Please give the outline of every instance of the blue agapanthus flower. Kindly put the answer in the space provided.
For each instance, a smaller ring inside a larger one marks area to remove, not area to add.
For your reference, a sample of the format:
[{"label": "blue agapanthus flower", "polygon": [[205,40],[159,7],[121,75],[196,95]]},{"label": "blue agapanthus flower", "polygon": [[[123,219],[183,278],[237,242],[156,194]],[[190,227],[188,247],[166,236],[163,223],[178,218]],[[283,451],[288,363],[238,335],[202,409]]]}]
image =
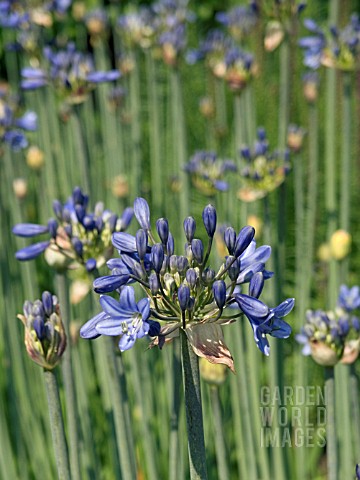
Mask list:
[{"label": "blue agapanthus flower", "polygon": [[337,306],[341,308],[347,312],[350,312],[360,307],[360,286],[354,286],[350,288],[345,285],[341,285],[337,302]]},{"label": "blue agapanthus flower", "polygon": [[[203,209],[202,220],[207,238],[207,243],[196,237],[196,223],[193,217],[187,217],[183,223],[186,242],[183,254],[175,255],[175,244],[167,219],[159,218],[156,222],[156,233],[152,231],[150,208],[145,199],[137,198],[134,203],[134,213],[140,227],[135,236],[124,232],[113,233],[112,242],[121,257],[108,260],[107,264],[112,274],[94,280],[95,292],[102,294],[116,291],[120,293],[120,305],[110,297],[102,296],[100,302],[104,311],[85,324],[81,331],[85,338],[94,338],[100,334],[111,335],[123,335],[129,330],[131,338],[122,339],[120,348],[130,347],[144,332],[158,337],[153,343],[161,347],[183,330],[196,354],[214,363],[223,363],[233,369],[233,360],[224,342],[221,325],[232,323],[245,314],[250,320],[253,327],[256,343],[265,354],[269,353],[266,334],[285,339],[290,333],[290,326],[280,318],[290,313],[295,301],[290,298],[277,307],[271,309],[259,300],[266,279],[273,275],[264,266],[271,253],[270,245],[257,247],[254,240],[255,230],[250,226],[244,226],[238,234],[230,225],[223,231],[224,241],[228,253],[217,270],[212,269],[209,261],[217,224],[217,214],[214,206],[208,205]],[[139,284],[146,295],[135,307],[133,293],[129,302],[129,284]],[[240,294],[240,288],[249,282],[249,295]],[[145,319],[150,326],[139,327]],[[138,326],[140,330],[134,330],[128,326]],[[124,292],[128,292],[123,302]],[[138,314],[141,310],[141,322]],[[160,324],[151,324],[151,320]],[[119,321],[126,322],[120,325]]]},{"label": "blue agapanthus flower", "polygon": [[26,148],[28,145],[28,141],[25,133],[26,131],[31,132],[37,130],[38,125],[36,112],[30,111],[26,111],[23,115],[19,115],[19,105],[17,97],[12,97],[5,91],[0,90],[0,144],[3,142],[8,145],[9,145],[12,150],[17,151]]},{"label": "blue agapanthus flower", "polygon": [[33,90],[48,85],[53,86],[60,96],[70,103],[81,103],[86,99],[90,91],[99,83],[115,81],[121,76],[119,70],[101,71],[96,70],[93,59],[89,54],[82,53],[76,50],[75,44],[69,42],[64,50],[55,51],[49,47],[43,48],[44,61],[45,65],[44,68],[27,67],[23,68],[21,74],[23,78],[21,85],[22,89],[27,90]]},{"label": "blue agapanthus flower", "polygon": [[111,236],[113,232],[127,230],[134,214],[132,208],[125,209],[121,217],[106,209],[102,202],[98,202],[92,212],[88,210],[89,197],[83,193],[79,187],[75,187],[71,197],[63,204],[56,199],[53,203],[53,210],[56,218],[50,218],[46,225],[23,223],[15,225],[13,229],[14,234],[21,237],[30,238],[46,234],[48,239],[23,248],[16,252],[16,258],[21,261],[31,260],[45,252],[45,256],[48,263],[56,268],[61,269],[82,265],[90,272],[104,264],[111,257],[113,250]]},{"label": "blue agapanthus flower", "polygon": [[101,335],[114,336],[120,336],[119,345],[119,350],[124,351],[130,349],[135,343],[135,341],[147,335],[152,336],[158,335],[160,331],[160,323],[149,319],[150,313],[150,298],[143,298],[136,304],[134,290],[131,286],[126,286],[121,290],[119,301],[109,296],[104,295],[100,297],[100,303],[104,311],[91,319],[80,329],[80,334],[82,338],[91,339],[96,338]]}]

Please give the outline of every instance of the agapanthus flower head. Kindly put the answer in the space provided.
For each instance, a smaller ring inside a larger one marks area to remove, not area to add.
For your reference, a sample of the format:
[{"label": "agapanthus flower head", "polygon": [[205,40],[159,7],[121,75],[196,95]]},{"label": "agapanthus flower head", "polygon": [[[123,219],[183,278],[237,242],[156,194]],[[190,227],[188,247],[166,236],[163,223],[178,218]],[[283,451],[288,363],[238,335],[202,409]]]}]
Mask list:
[{"label": "agapanthus flower head", "polygon": [[302,148],[303,142],[304,136],[305,138],[306,131],[305,129],[299,126],[294,124],[290,124],[288,127],[287,136],[287,145],[289,149],[293,152],[298,153]]},{"label": "agapanthus flower head", "polygon": [[23,309],[23,315],[19,313],[18,317],[22,322],[25,328],[25,345],[28,354],[33,361],[44,368],[50,370],[54,368],[59,362],[65,350],[66,344],[66,336],[64,326],[62,322],[59,304],[56,296],[55,296],[46,291],[42,293],[42,298],[33,302],[25,301]]},{"label": "agapanthus flower head", "polygon": [[25,134],[26,131],[33,131],[37,130],[37,116],[35,112],[31,111],[27,111],[21,115],[19,102],[17,98],[9,94],[6,89],[0,90],[0,145],[3,143],[8,144],[13,151],[18,151],[27,147],[28,145],[28,141]]},{"label": "agapanthus flower head", "polygon": [[254,3],[252,2],[248,5],[236,6],[232,8],[227,12],[218,12],[215,17],[218,22],[223,25],[226,26],[229,32],[234,39],[239,40],[243,39],[247,34],[249,34],[256,24],[258,17],[258,11]]},{"label": "agapanthus flower head", "polygon": [[257,134],[258,138],[253,147],[243,146],[240,151],[244,166],[240,171],[242,186],[238,192],[238,198],[243,201],[250,202],[264,197],[282,184],[286,176],[290,170],[289,153],[287,149],[283,152],[277,151],[270,151],[264,128],[259,128]]},{"label": "agapanthus flower head", "polygon": [[236,172],[237,168],[234,162],[228,159],[224,159],[218,158],[217,153],[210,151],[197,151],[190,159],[190,160],[185,166],[185,170],[190,176],[192,182],[195,187],[204,194],[208,196],[213,196],[218,191],[226,191],[229,187],[228,183],[225,179],[227,172]]},{"label": "agapanthus flower head", "polygon": [[109,22],[108,16],[105,10],[99,8],[90,11],[86,13],[84,17],[84,21],[93,43],[94,42],[103,37],[106,36]]},{"label": "agapanthus flower head", "polygon": [[132,11],[122,15],[118,18],[117,23],[119,33],[125,44],[131,47],[136,46],[145,49],[150,48],[154,43],[156,29],[154,23],[154,18],[152,10],[148,7],[143,6],[137,11]]},{"label": "agapanthus flower head", "polygon": [[359,319],[354,313],[360,306],[360,295],[358,286],[349,288],[345,285],[341,285],[337,305],[334,311],[327,312],[320,310],[313,311],[309,310],[306,314],[306,322],[300,333],[296,337],[297,341],[303,345],[302,353],[305,355],[311,355],[316,362],[324,366],[333,366],[339,362],[346,363],[353,363],[358,356],[360,349],[360,324]]},{"label": "agapanthus flower head", "polygon": [[224,77],[230,89],[236,93],[240,93],[252,79],[256,71],[253,55],[240,49],[237,47],[231,47],[226,54],[225,58],[226,72]]},{"label": "agapanthus flower head", "polygon": [[44,61],[46,65],[42,68],[24,67],[21,73],[23,79],[20,86],[25,90],[33,90],[48,85],[52,86],[62,99],[66,100],[67,103],[74,104],[82,103],[98,83],[108,82],[116,80],[121,76],[119,70],[101,71],[96,71],[92,57],[88,54],[84,54],[76,50],[75,45],[69,42],[65,50],[54,51],[49,47],[45,47],[43,51]]},{"label": "agapanthus flower head", "polygon": [[95,206],[94,211],[88,211],[88,196],[84,194],[80,188],[75,187],[71,197],[63,204],[56,199],[53,203],[53,209],[55,217],[50,219],[46,225],[30,224],[17,224],[13,229],[14,234],[21,237],[33,237],[46,234],[48,239],[21,249],[16,254],[16,258],[23,261],[30,260],[45,252],[45,258],[50,265],[57,269],[63,270],[69,268],[75,268],[81,265],[90,271],[100,267],[112,255],[113,249],[111,241],[111,236],[114,232],[127,230],[133,215],[133,208],[126,208],[121,217],[104,208],[103,204],[99,201]]},{"label": "agapanthus flower head", "polygon": [[[288,299],[276,308],[269,308],[257,298],[261,293],[265,280],[273,275],[264,268],[271,252],[270,246],[256,247],[253,227],[246,226],[236,233],[231,241],[229,232],[225,241],[228,251],[219,269],[213,270],[209,262],[217,220],[215,208],[211,205],[205,207],[202,215],[203,227],[207,235],[207,243],[196,237],[196,221],[188,216],[183,223],[186,242],[183,254],[175,254],[173,237],[167,220],[163,218],[156,220],[157,240],[150,221],[150,209],[145,199],[137,198],[134,204],[135,215],[141,227],[135,236],[122,232],[112,234],[112,243],[119,253],[121,258],[113,258],[106,262],[112,274],[94,280],[94,288],[97,293],[103,294],[117,291],[120,295],[119,302],[106,295],[99,297],[103,312],[88,321],[81,329],[81,335],[85,338],[95,338],[100,335],[121,335],[120,350],[130,348],[137,338],[147,335],[158,337],[151,343],[160,347],[179,334],[180,328],[185,332],[195,353],[213,363],[223,363],[233,369],[233,360],[224,342],[221,325],[231,323],[245,314],[253,325],[256,344],[266,354],[270,353],[265,335],[271,335],[280,338],[288,338],[291,328],[281,318],[289,313],[294,303],[294,299]],[[133,289],[128,286],[133,283],[139,283],[145,295],[139,302],[135,302]],[[251,284],[249,296],[239,293],[241,285]]]},{"label": "agapanthus flower head", "polygon": [[312,19],[307,19],[304,23],[306,27],[313,35],[300,39],[299,43],[300,47],[304,48],[304,64],[310,68],[317,69],[322,65],[331,68],[335,68],[345,71],[352,71],[357,70],[360,66],[360,19],[358,14],[354,12],[351,16],[347,25],[342,29],[332,26],[326,31],[319,26]]}]

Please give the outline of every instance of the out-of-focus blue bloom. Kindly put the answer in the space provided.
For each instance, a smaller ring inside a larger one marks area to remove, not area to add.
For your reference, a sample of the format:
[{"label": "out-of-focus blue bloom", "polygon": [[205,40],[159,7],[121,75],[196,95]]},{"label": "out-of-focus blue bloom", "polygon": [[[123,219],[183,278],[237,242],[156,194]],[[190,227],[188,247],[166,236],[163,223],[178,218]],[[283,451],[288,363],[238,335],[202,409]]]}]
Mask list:
[{"label": "out-of-focus blue bloom", "polygon": [[360,323],[358,318],[354,315],[350,315],[354,310],[360,308],[360,291],[358,286],[349,288],[345,285],[341,285],[337,305],[335,311],[327,312],[320,310],[313,311],[309,310],[306,314],[306,322],[300,333],[296,336],[296,340],[304,346],[302,351],[305,356],[311,354],[314,360],[318,363],[325,366],[332,366],[339,362],[348,364],[354,362],[358,356],[360,349]]},{"label": "out-of-focus blue bloom", "polygon": [[289,153],[288,149],[282,152],[278,151],[270,151],[264,128],[259,128],[257,134],[258,137],[254,144],[253,149],[248,146],[244,146],[240,149],[240,153],[243,160],[243,167],[240,172],[241,178],[243,185],[238,192],[238,197],[243,201],[250,202],[264,197],[269,193],[274,190],[284,181],[287,174],[290,170]]},{"label": "out-of-focus blue bloom", "polygon": [[70,103],[75,104],[83,102],[97,83],[108,82],[116,80],[120,77],[120,72],[116,70],[106,71],[96,71],[91,55],[81,53],[77,51],[73,43],[68,43],[66,49],[55,52],[49,47],[45,47],[43,52],[47,65],[43,68],[33,68],[29,67],[23,68],[21,73],[23,78],[20,86],[25,90],[30,90],[39,88],[48,84],[53,86],[60,96]]},{"label": "out-of-focus blue bloom", "polygon": [[360,66],[360,16],[356,13],[351,15],[349,22],[343,29],[338,29],[332,26],[326,31],[318,26],[315,21],[308,19],[304,21],[304,25],[313,35],[300,39],[299,44],[304,50],[304,64],[310,68],[316,69],[323,65],[327,67],[348,71],[357,70]]},{"label": "out-of-focus blue bloom", "polygon": [[337,306],[346,311],[347,312],[351,312],[356,309],[360,307],[360,290],[359,286],[353,286],[352,288],[348,288],[346,285],[341,285],[337,302]]},{"label": "out-of-focus blue bloom", "polygon": [[220,159],[215,152],[207,151],[197,151],[185,166],[185,171],[189,173],[193,184],[197,189],[206,195],[213,196],[218,191],[226,191],[230,187],[224,178],[227,172],[235,172],[237,168],[234,162],[228,159]]},{"label": "out-of-focus blue bloom", "polygon": [[[130,283],[139,283],[147,296],[148,308],[146,318],[149,323],[151,319],[161,322],[161,331],[153,330],[159,338],[154,342],[161,347],[166,340],[179,333],[180,328],[184,330],[196,354],[204,357],[214,363],[224,363],[233,368],[232,358],[224,344],[220,325],[233,322],[238,316],[245,314],[251,319],[257,344],[264,353],[268,354],[266,334],[285,339],[290,333],[290,327],[281,318],[289,313],[293,306],[293,299],[289,299],[275,308],[270,308],[258,300],[263,288],[265,279],[271,277],[272,273],[265,270],[265,264],[269,257],[271,250],[269,246],[256,247],[253,227],[244,227],[230,242],[230,226],[225,235],[230,255],[226,255],[217,272],[210,267],[209,261],[217,220],[215,208],[211,205],[205,207],[202,216],[207,236],[207,246],[198,238],[194,238],[196,227],[195,219],[187,217],[183,224],[187,241],[183,255],[175,255],[171,232],[167,220],[163,218],[156,220],[156,229],[161,241],[157,242],[151,229],[150,210],[145,198],[137,198],[134,203],[134,211],[141,228],[134,236],[124,232],[115,232],[112,236],[112,243],[119,253],[121,258],[111,258],[107,263],[112,275],[98,278],[94,281],[94,289],[98,293],[120,292],[120,304],[124,293]],[[82,329],[82,337],[94,338],[101,334],[122,334],[123,330],[118,321],[119,309],[117,302],[109,297],[101,297],[101,302],[104,312],[87,322]],[[241,295],[239,291],[240,284],[251,282],[250,291],[256,298],[249,295]],[[229,307],[233,312],[236,301],[240,308],[235,315],[228,317],[225,313]],[[130,339],[123,340],[128,347],[132,346],[137,337],[133,335]],[[215,343],[210,352],[207,346],[209,341]]]},{"label": "out-of-focus blue bloom", "polygon": [[83,194],[80,188],[76,186],[71,197],[63,204],[56,199],[53,204],[55,218],[49,220],[47,225],[24,223],[15,225],[13,229],[14,234],[21,237],[35,237],[39,235],[48,235],[49,240],[37,243],[20,249],[16,254],[16,258],[21,261],[32,260],[44,252],[47,262],[56,268],[62,269],[79,265],[83,265],[89,272],[101,266],[112,254],[113,247],[111,241],[112,232],[126,230],[130,223],[133,215],[132,207],[124,210],[123,215],[119,218],[110,211],[105,209],[101,202],[97,203],[93,212],[88,212],[88,196]]},{"label": "out-of-focus blue bloom", "polygon": [[97,315],[91,319],[81,328],[80,332],[81,338],[93,339],[101,335],[114,336],[120,336],[119,345],[119,350],[124,351],[130,349],[135,343],[136,340],[142,338],[146,335],[159,331],[160,327],[157,322],[149,321],[150,309],[150,300],[144,297],[136,304],[134,289],[128,286],[121,290],[119,302],[110,296],[100,296],[100,303],[103,309],[102,313]]},{"label": "out-of-focus blue bloom", "polygon": [[36,113],[32,111],[28,111],[20,117],[19,114],[19,107],[17,99],[0,90],[0,144],[3,142],[9,145],[12,150],[18,151],[27,147],[29,145],[26,137],[24,131],[35,131],[37,128],[37,117]]},{"label": "out-of-focus blue bloom", "polygon": [[251,5],[246,5],[236,6],[231,9],[227,12],[218,12],[215,17],[218,22],[227,27],[230,33],[235,39],[240,40],[250,32],[256,24],[258,17],[257,13],[258,13],[254,3],[249,4]]}]

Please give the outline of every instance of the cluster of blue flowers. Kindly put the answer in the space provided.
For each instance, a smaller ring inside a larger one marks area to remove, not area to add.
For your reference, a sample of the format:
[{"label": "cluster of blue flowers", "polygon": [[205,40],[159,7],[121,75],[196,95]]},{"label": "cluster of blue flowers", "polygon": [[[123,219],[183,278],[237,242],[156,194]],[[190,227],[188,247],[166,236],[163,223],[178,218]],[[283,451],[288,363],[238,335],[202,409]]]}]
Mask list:
[{"label": "cluster of blue flowers", "polygon": [[305,27],[310,31],[311,35],[304,37],[299,40],[299,44],[304,50],[304,64],[311,69],[317,69],[322,65],[330,67],[338,68],[345,71],[351,71],[359,68],[360,63],[360,19],[358,14],[352,14],[349,22],[342,30],[332,26],[327,33],[312,19],[306,19],[304,22]]},{"label": "cluster of blue flowers", "polygon": [[184,167],[186,172],[188,172],[195,187],[200,191],[206,195],[212,196],[218,191],[227,191],[230,185],[224,179],[225,174],[228,172],[236,172],[237,168],[235,164],[232,160],[218,158],[216,153],[211,151],[197,151],[190,159],[188,163]]},{"label": "cluster of blue flowers", "polygon": [[258,20],[258,14],[259,12],[257,3],[255,1],[251,1],[248,5],[242,5],[233,7],[229,11],[225,12],[218,12],[215,16],[216,20],[227,28],[231,36],[235,39],[240,40],[252,31],[256,24]]},{"label": "cluster of blue flowers", "polygon": [[322,310],[307,311],[306,316],[306,323],[299,334],[296,335],[297,341],[304,346],[302,350],[303,355],[312,355],[315,361],[322,365],[329,366],[334,365],[340,361],[343,363],[351,363],[357,358],[360,348],[360,318],[353,313],[360,308],[360,288],[357,286],[350,288],[343,284],[340,288],[336,309],[334,311],[326,312]]},{"label": "cluster of blue flowers", "polygon": [[257,132],[257,139],[254,144],[253,148],[246,146],[242,147],[240,152],[244,165],[240,172],[243,185],[238,192],[238,197],[244,201],[251,201],[262,198],[275,189],[284,181],[285,177],[290,170],[289,154],[289,150],[285,149],[283,152],[277,151],[270,151],[266,133],[263,128],[259,128]]},{"label": "cluster of blue flowers", "polygon": [[21,115],[18,114],[19,108],[19,103],[17,98],[12,96],[7,93],[6,89],[0,89],[0,145],[3,143],[8,144],[13,151],[18,151],[27,147],[28,145],[28,141],[25,135],[24,131],[33,131],[37,130],[37,117],[36,113],[32,111],[28,111]]},{"label": "cluster of blue flowers", "polygon": [[28,223],[16,225],[13,229],[14,234],[21,237],[33,237],[44,234],[49,236],[48,240],[42,241],[20,249],[16,254],[17,259],[23,261],[32,260],[44,252],[48,263],[58,269],[62,270],[82,264],[90,272],[101,266],[112,255],[113,249],[111,242],[111,235],[115,232],[126,230],[130,223],[133,216],[132,208],[125,209],[121,218],[105,208],[101,202],[97,203],[93,212],[87,212],[89,197],[81,192],[81,188],[77,187],[73,191],[72,196],[63,204],[56,199],[53,203],[53,210],[56,217],[50,219],[46,225]]},{"label": "cluster of blue flowers", "polygon": [[[83,338],[95,338],[101,335],[121,336],[119,346],[120,350],[125,350],[133,346],[136,340],[146,335],[158,337],[154,342],[160,346],[178,334],[180,329],[184,330],[196,354],[205,357],[213,363],[227,363],[232,369],[232,359],[223,341],[221,325],[231,323],[243,315],[248,318],[253,329],[256,344],[263,353],[269,354],[268,334],[281,339],[290,336],[291,328],[282,318],[292,310],[295,299],[288,299],[276,308],[270,308],[259,299],[266,279],[273,275],[264,268],[271,252],[270,246],[256,247],[254,227],[246,226],[238,233],[230,226],[224,231],[224,239],[228,252],[217,272],[208,265],[217,223],[216,210],[211,204],[204,208],[202,218],[207,236],[207,245],[195,237],[196,225],[194,217],[187,217],[183,223],[186,240],[184,255],[176,255],[173,237],[166,218],[160,218],[156,221],[157,241],[151,228],[149,207],[145,199],[137,198],[134,203],[134,213],[141,227],[134,236],[123,232],[112,234],[112,243],[119,253],[121,258],[112,258],[107,263],[112,275],[98,278],[94,281],[94,291],[101,294],[117,291],[120,296],[119,301],[107,295],[101,295],[100,300],[103,311],[87,322],[81,329],[80,333]],[[145,296],[136,304],[134,290],[129,284],[139,284]],[[245,284],[249,284],[248,294],[240,292]]]},{"label": "cluster of blue flowers", "polygon": [[47,66],[43,68],[25,67],[21,72],[23,79],[20,86],[25,90],[33,90],[48,85],[52,85],[62,98],[63,97],[69,103],[81,103],[86,99],[89,92],[94,88],[95,84],[117,80],[120,76],[119,70],[101,71],[96,71],[92,57],[88,54],[84,54],[78,51],[73,43],[68,43],[66,49],[54,52],[50,47],[45,47],[43,51],[45,61],[47,62]]}]

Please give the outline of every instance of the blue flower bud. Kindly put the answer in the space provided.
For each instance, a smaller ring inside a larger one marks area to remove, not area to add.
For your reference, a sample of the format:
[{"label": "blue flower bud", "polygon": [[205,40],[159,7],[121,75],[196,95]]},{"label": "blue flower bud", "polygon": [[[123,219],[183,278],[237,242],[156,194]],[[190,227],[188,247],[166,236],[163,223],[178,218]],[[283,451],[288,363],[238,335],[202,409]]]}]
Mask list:
[{"label": "blue flower bud", "polygon": [[96,259],[92,258],[91,258],[86,261],[85,267],[88,272],[91,272],[95,270],[96,268]]},{"label": "blue flower bud", "polygon": [[70,223],[71,221],[71,214],[70,210],[66,207],[64,207],[63,210],[62,216],[62,220],[67,223]]},{"label": "blue flower bud", "polygon": [[72,198],[75,205],[81,205],[86,206],[87,202],[86,197],[82,192],[82,191],[80,187],[75,187],[72,194]]},{"label": "blue flower bud", "polygon": [[144,229],[139,229],[136,233],[136,247],[140,260],[143,260],[146,254],[148,243],[148,236]]},{"label": "blue flower bud", "polygon": [[23,310],[25,317],[29,317],[32,313],[33,303],[28,300],[24,301]]},{"label": "blue flower bud", "polygon": [[196,228],[196,223],[194,219],[195,218],[188,216],[184,221],[183,225],[186,237],[188,242],[191,243],[194,237],[195,232]]},{"label": "blue flower bud", "polygon": [[48,316],[50,316],[53,311],[53,298],[50,292],[46,291],[45,290],[42,294],[42,302],[45,314]]},{"label": "blue flower bud", "polygon": [[43,340],[45,337],[45,328],[44,317],[39,315],[33,319],[32,325],[34,329],[39,340]]},{"label": "blue flower bud", "polygon": [[151,256],[151,261],[154,269],[156,273],[160,273],[162,266],[164,258],[164,252],[163,245],[159,243],[152,245]]},{"label": "blue flower bud", "polygon": [[226,300],[226,285],[224,281],[222,280],[218,280],[213,283],[213,288],[212,286],[215,301],[219,309],[222,310],[225,304]]},{"label": "blue flower bud", "polygon": [[180,275],[184,274],[187,268],[189,263],[187,258],[184,256],[178,256],[177,259],[177,269]]},{"label": "blue flower bud", "polygon": [[255,229],[250,226],[246,226],[242,228],[237,237],[234,250],[234,256],[239,257],[246,249],[250,244],[253,239],[255,234]]},{"label": "blue flower bud", "polygon": [[72,240],[72,244],[74,249],[76,253],[79,257],[82,257],[83,253],[83,245],[81,241],[78,237],[73,237]]},{"label": "blue flower bud", "polygon": [[204,249],[202,241],[199,239],[193,239],[191,243],[191,248],[195,261],[199,264],[201,264],[203,260],[203,257]]},{"label": "blue flower bud", "polygon": [[52,238],[56,238],[57,233],[58,223],[56,220],[51,218],[48,222],[48,226],[49,232]]},{"label": "blue flower bud", "polygon": [[35,316],[39,316],[43,317],[45,315],[45,311],[42,302],[39,300],[35,300],[35,301],[33,304],[32,310],[32,314],[35,318]]},{"label": "blue flower bud", "polygon": [[230,255],[233,255],[236,241],[236,234],[235,230],[231,227],[227,227],[224,233],[224,241]]},{"label": "blue flower bud", "polygon": [[178,293],[177,291],[178,296],[179,304],[182,311],[185,311],[187,308],[190,297],[190,290],[188,286],[183,284],[181,284],[178,289]]},{"label": "blue flower bud", "polygon": [[236,280],[240,272],[240,266],[239,261],[237,258],[236,260],[234,256],[228,256],[225,261],[225,265],[226,269],[231,263],[231,265],[228,269],[228,274],[229,278],[233,281],[237,281]]},{"label": "blue flower bud", "polygon": [[159,218],[156,222],[156,228],[161,241],[164,246],[168,245],[167,244],[169,233],[169,229],[168,220],[165,218]]},{"label": "blue flower bud", "polygon": [[249,285],[249,295],[256,298],[259,298],[262,292],[264,285],[264,277],[262,272],[257,272],[251,277]]},{"label": "blue flower bud", "polygon": [[127,207],[124,211],[121,217],[120,222],[120,231],[122,231],[126,230],[129,226],[133,217],[134,213],[133,208],[129,207]]},{"label": "blue flower bud", "polygon": [[170,256],[174,254],[174,250],[175,248],[174,243],[174,239],[173,235],[169,232],[167,244],[167,252],[168,256]]},{"label": "blue flower bud", "polygon": [[149,328],[148,335],[152,337],[158,336],[160,334],[161,328],[159,322],[152,320],[148,319],[147,322],[148,323],[150,327]]},{"label": "blue flower bud", "polygon": [[354,316],[353,315],[351,320],[352,322],[352,326],[358,333],[360,330],[360,321],[358,317]]},{"label": "blue flower bud", "polygon": [[135,216],[140,225],[142,229],[147,230],[151,229],[150,228],[150,211],[149,206],[145,199],[139,197],[135,199],[134,204],[134,210]]},{"label": "blue flower bud", "polygon": [[68,237],[70,238],[72,237],[72,233],[73,229],[72,230],[72,225],[70,224],[71,225],[66,225],[65,224],[64,229]]},{"label": "blue flower bud", "polygon": [[175,255],[171,255],[169,259],[169,265],[171,273],[175,273],[177,270],[177,256]]},{"label": "blue flower bud", "polygon": [[50,230],[48,226],[28,223],[22,223],[14,226],[12,230],[12,233],[18,236],[23,237],[31,237],[36,236],[40,234],[46,233]]},{"label": "blue flower bud", "polygon": [[154,273],[152,273],[149,277],[149,284],[151,292],[154,295],[159,291],[160,287],[160,286],[157,275]]},{"label": "blue flower bud", "polygon": [[32,260],[38,256],[46,250],[50,244],[49,240],[44,242],[40,242],[21,249],[16,252],[15,256],[17,260],[22,261]]},{"label": "blue flower bud", "polygon": [[53,203],[53,210],[56,217],[60,220],[62,219],[63,208],[61,202],[58,200],[54,200]]},{"label": "blue flower bud", "polygon": [[189,285],[192,290],[195,288],[198,278],[198,275],[195,269],[191,268],[189,268],[186,273],[186,279]]},{"label": "blue flower bud", "polygon": [[208,267],[202,272],[202,279],[205,284],[210,285],[212,284],[214,280],[216,275],[215,271]]},{"label": "blue flower bud", "polygon": [[85,229],[89,231],[92,230],[94,230],[96,227],[96,223],[94,219],[91,215],[85,215],[83,219],[82,223]]},{"label": "blue flower bud", "polygon": [[194,298],[190,296],[188,303],[187,310],[189,310],[189,311],[193,310],[195,304],[195,300]]},{"label": "blue flower bud", "polygon": [[77,218],[81,224],[85,216],[86,212],[85,208],[81,205],[77,204],[75,206],[75,211]]},{"label": "blue flower bud", "polygon": [[214,236],[216,228],[217,219],[216,210],[214,206],[210,204],[204,208],[204,209],[202,213],[202,217],[205,228],[209,237],[211,238]]},{"label": "blue flower bud", "polygon": [[104,226],[104,221],[101,217],[97,217],[95,221],[95,227],[99,233],[103,230]]}]

